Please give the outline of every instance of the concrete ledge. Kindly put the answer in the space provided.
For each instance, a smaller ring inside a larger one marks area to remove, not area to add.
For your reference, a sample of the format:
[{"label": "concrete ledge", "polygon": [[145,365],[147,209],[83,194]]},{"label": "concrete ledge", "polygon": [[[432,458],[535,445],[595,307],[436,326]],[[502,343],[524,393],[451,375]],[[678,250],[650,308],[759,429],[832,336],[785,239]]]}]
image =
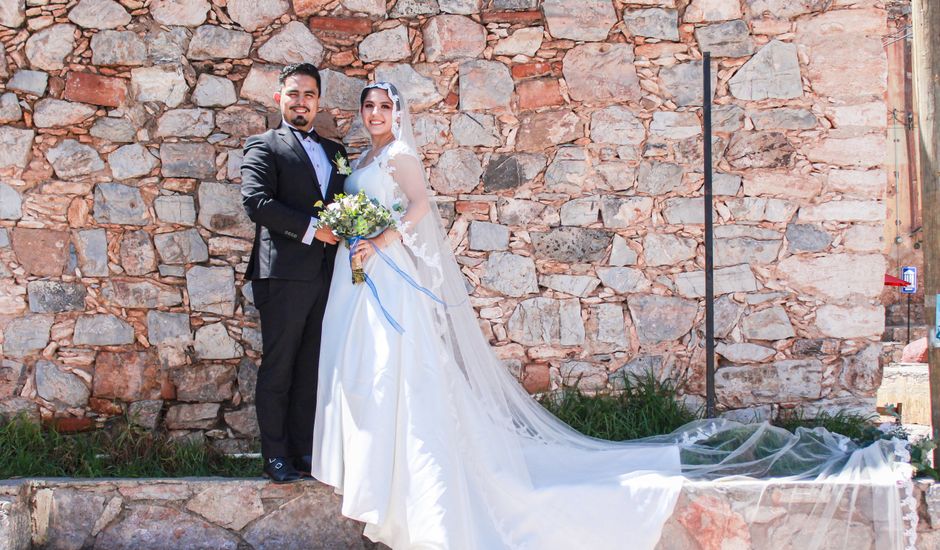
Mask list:
[{"label": "concrete ledge", "polygon": [[[0,550],[35,548],[168,549],[205,548],[232,549],[384,549],[361,536],[362,525],[339,515],[340,498],[329,488],[312,480],[290,485],[275,485],[261,479],[219,479],[33,479],[0,481]],[[828,503],[835,486],[820,483],[744,481],[687,483],[658,548],[665,550],[804,548],[808,534],[822,525],[813,519],[813,507]],[[872,513],[872,487],[853,486],[844,494],[837,516],[841,530],[829,537],[833,548],[869,549],[889,534],[884,520]],[[922,481],[914,485],[920,520],[917,549],[940,549],[940,486]],[[852,524],[847,534],[841,529],[848,518]]]}]

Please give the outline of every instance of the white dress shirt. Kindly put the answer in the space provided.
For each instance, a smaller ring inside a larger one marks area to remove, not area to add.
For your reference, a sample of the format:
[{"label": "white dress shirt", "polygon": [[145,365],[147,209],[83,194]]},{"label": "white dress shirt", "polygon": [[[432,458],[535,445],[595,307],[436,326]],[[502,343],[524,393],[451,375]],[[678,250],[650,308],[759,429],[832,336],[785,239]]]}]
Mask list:
[{"label": "white dress shirt", "polygon": [[[299,140],[301,145],[307,154],[315,170],[322,196],[326,198],[329,183],[332,170],[331,163],[327,156],[325,151],[321,145],[309,137],[301,138],[300,134],[291,131],[295,138]],[[319,220],[312,216],[307,230],[301,239],[303,243],[308,245],[312,244],[316,230],[316,224]],[[286,121],[286,120],[282,123],[295,130],[298,129]]]}]

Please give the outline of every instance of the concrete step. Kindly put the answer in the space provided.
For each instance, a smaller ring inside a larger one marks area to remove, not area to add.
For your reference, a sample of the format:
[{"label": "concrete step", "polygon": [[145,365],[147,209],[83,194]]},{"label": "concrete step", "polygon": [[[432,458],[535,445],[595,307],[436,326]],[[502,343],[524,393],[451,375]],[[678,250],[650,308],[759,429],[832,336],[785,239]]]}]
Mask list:
[{"label": "concrete step", "polygon": [[[0,550],[21,550],[29,548],[186,549],[190,548],[351,550],[385,548],[361,537],[362,525],[339,515],[340,499],[331,489],[313,480],[278,486],[261,479],[33,479],[0,481]],[[836,513],[836,525],[826,524],[814,516],[839,488],[830,483],[743,480],[711,482],[687,482],[656,550],[697,550],[711,548],[734,548],[744,550],[805,547],[807,534],[820,529],[834,534],[822,548],[874,548],[889,537],[883,517],[878,517],[877,489],[863,484],[848,486]],[[918,481],[912,494],[919,506],[918,550],[940,549],[940,486]],[[629,548],[629,533],[625,533],[625,548]],[[851,529],[844,531],[847,520]]]}]

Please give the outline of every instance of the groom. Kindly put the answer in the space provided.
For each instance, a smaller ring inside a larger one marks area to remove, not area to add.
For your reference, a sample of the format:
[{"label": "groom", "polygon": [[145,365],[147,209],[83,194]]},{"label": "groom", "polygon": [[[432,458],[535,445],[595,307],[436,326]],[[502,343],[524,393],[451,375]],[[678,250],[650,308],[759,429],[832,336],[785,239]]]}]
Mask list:
[{"label": "groom", "polygon": [[321,328],[332,272],[337,239],[328,228],[316,229],[317,201],[330,202],[335,194],[342,191],[345,176],[337,172],[337,159],[346,159],[346,152],[340,144],[320,137],[312,129],[321,94],[321,79],[316,67],[307,62],[285,66],[278,78],[279,90],[274,94],[283,118],[279,127],[247,139],[241,171],[243,205],[257,228],[245,278],[251,280],[254,302],[260,313],[263,355],[257,381],[256,406],[261,437],[264,474],[277,483],[294,482],[311,472],[312,437],[316,402]]}]

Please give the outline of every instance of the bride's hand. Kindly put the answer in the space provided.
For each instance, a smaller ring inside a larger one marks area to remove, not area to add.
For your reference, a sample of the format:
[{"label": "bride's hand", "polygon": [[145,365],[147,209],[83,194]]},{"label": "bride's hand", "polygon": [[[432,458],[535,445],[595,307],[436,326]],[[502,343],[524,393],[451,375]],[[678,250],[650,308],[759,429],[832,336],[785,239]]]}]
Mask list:
[{"label": "bride's hand", "polygon": [[359,257],[363,264],[376,254],[375,247],[383,249],[396,240],[400,239],[400,235],[397,231],[390,229],[386,229],[383,233],[371,239],[364,239],[357,243],[355,254]]}]

